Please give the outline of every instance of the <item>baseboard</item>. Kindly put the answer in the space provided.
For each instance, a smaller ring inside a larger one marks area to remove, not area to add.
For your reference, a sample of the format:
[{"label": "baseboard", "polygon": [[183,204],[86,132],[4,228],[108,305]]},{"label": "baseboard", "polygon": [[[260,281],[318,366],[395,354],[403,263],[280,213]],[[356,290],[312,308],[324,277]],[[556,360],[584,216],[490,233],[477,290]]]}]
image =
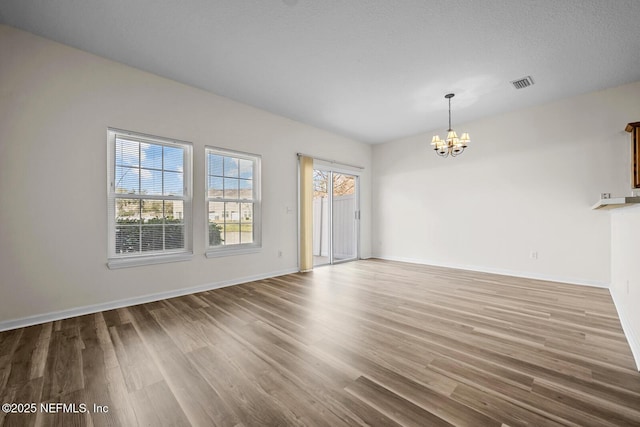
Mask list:
[{"label": "baseboard", "polygon": [[626,315],[626,313],[623,309],[623,305],[619,303],[619,300],[616,296],[612,288],[610,288],[610,293],[612,298],[626,338],[629,345],[636,364],[636,368],[640,373],[640,336],[634,330],[631,323]]},{"label": "baseboard", "polygon": [[4,331],[59,320],[125,307],[201,292],[240,284],[284,275],[298,272],[298,268],[292,268],[263,274],[205,284],[194,287],[187,288],[147,295],[126,299],[86,306],[15,319],[8,320],[0,322],[0,331]]},{"label": "baseboard", "polygon": [[373,257],[385,260],[404,262],[416,264],[436,266],[470,271],[487,273],[531,279],[564,283],[585,286],[604,288],[609,288],[609,284],[596,281],[590,281],[579,279],[540,274],[534,273],[501,269],[470,265],[442,263],[428,260],[400,257],[378,256]]}]

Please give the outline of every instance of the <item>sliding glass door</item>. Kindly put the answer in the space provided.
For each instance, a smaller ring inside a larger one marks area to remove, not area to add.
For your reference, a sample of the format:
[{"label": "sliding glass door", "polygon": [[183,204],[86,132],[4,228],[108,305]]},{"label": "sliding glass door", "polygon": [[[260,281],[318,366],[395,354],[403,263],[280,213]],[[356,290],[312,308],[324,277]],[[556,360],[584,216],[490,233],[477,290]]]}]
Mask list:
[{"label": "sliding glass door", "polygon": [[325,169],[313,169],[313,180],[314,193],[313,202],[313,244],[314,266],[329,264],[358,259],[358,225],[359,221],[358,190],[358,176]]}]

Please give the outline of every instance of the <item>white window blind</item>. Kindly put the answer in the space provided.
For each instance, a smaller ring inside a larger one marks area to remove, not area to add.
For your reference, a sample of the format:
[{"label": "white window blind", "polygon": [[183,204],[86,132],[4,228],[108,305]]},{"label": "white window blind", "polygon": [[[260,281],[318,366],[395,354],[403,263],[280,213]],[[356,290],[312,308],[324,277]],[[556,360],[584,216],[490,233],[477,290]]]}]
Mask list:
[{"label": "white window blind", "polygon": [[190,241],[191,217],[191,147],[189,143],[110,129],[108,133],[109,151],[109,266],[113,267],[169,261],[181,259],[181,255],[191,253]]}]

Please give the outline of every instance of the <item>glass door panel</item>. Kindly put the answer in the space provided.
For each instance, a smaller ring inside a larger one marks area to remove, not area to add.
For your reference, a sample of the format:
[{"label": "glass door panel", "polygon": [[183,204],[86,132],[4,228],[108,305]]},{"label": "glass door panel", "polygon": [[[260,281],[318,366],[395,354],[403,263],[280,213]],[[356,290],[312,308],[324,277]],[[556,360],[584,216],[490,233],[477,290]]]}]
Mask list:
[{"label": "glass door panel", "polygon": [[357,183],[357,178],[356,176],[333,172],[332,175],[332,222],[332,262],[338,262],[356,259],[357,255],[358,227],[358,204],[356,187]]},{"label": "glass door panel", "polygon": [[330,171],[314,169],[313,174],[313,248],[314,266],[329,264],[331,263],[330,254],[330,234],[329,181]]}]

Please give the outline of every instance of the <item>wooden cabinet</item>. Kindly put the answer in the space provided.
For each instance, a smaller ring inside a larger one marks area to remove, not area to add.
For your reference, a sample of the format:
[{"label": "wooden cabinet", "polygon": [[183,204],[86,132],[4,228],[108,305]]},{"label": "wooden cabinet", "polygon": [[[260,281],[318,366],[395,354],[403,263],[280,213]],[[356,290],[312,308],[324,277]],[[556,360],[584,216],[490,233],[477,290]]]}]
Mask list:
[{"label": "wooden cabinet", "polygon": [[631,133],[632,151],[632,184],[633,188],[640,188],[640,122],[635,122],[631,123],[628,123],[625,129],[626,131]]}]

